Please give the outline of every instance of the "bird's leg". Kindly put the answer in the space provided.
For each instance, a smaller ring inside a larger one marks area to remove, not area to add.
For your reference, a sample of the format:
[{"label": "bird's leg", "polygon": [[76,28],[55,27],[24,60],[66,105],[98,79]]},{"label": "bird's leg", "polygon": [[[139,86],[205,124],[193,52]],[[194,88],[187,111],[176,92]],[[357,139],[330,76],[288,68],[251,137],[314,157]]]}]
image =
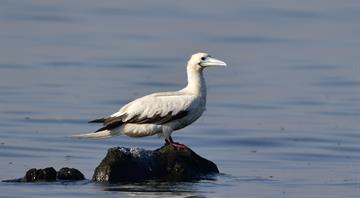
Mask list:
[{"label": "bird's leg", "polygon": [[171,136],[168,136],[170,137],[165,139],[166,145],[169,145],[167,144],[174,146],[172,147],[181,148],[186,148],[186,145],[178,143],[179,142],[174,142]]},{"label": "bird's leg", "polygon": [[171,144],[171,142],[169,138],[166,138],[165,141],[165,145],[167,145]]}]

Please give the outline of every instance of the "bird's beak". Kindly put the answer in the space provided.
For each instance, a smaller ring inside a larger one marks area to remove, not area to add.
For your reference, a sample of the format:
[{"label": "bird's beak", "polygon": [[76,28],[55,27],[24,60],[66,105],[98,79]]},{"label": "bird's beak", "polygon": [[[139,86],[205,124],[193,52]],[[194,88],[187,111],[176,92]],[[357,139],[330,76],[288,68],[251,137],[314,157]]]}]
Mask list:
[{"label": "bird's beak", "polygon": [[201,62],[201,66],[206,67],[214,67],[218,66],[219,67],[223,67],[227,65],[226,63],[220,60],[214,58],[208,57],[206,60]]}]

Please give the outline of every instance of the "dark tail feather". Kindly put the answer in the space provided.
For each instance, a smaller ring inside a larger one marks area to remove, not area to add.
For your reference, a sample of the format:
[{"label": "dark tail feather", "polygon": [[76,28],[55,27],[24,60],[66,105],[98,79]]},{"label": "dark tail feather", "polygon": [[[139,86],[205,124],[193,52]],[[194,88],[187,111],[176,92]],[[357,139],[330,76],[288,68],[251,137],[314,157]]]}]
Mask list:
[{"label": "dark tail feather", "polygon": [[104,123],[106,119],[104,118],[99,118],[101,119],[97,119],[89,121],[88,123]]},{"label": "dark tail feather", "polygon": [[94,132],[95,133],[102,131],[107,130],[107,127],[105,126],[99,129]]}]

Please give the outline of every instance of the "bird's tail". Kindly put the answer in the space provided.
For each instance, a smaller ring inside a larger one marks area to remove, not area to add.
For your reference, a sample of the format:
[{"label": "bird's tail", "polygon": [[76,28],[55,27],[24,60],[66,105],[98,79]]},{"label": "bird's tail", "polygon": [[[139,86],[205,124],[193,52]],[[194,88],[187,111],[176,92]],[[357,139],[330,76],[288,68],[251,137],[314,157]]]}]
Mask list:
[{"label": "bird's tail", "polygon": [[100,131],[91,133],[81,134],[71,136],[71,137],[78,138],[98,138],[98,139],[102,138],[106,138],[111,137],[117,135],[121,135],[118,133],[114,133],[114,131],[107,130],[104,130]]}]

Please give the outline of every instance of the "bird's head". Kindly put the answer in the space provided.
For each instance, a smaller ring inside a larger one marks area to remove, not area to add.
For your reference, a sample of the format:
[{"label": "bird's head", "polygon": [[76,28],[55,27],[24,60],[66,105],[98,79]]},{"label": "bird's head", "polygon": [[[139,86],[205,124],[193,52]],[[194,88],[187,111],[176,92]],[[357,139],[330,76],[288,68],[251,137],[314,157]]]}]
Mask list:
[{"label": "bird's head", "polygon": [[208,67],[222,67],[226,66],[226,63],[222,61],[211,57],[209,54],[200,52],[201,53],[196,53],[192,55],[188,62],[188,66],[192,67],[196,69],[202,69]]}]

